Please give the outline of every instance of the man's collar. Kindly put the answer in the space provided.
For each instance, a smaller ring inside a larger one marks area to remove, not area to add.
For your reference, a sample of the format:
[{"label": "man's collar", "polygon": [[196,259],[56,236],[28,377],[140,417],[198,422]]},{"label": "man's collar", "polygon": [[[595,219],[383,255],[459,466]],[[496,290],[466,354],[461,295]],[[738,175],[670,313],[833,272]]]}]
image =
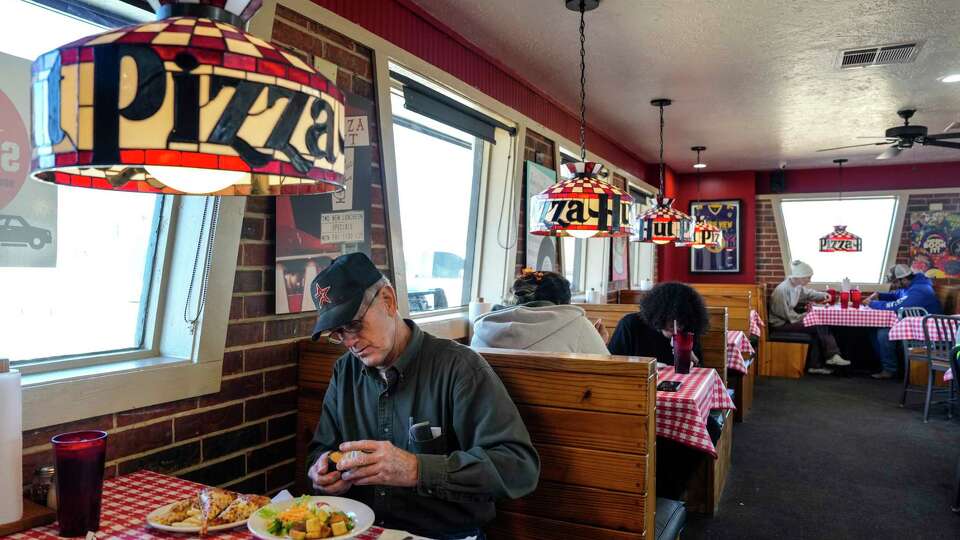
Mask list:
[{"label": "man's collar", "polygon": [[[423,340],[423,332],[414,321],[407,319],[401,319],[407,325],[411,332],[410,338],[404,350],[397,359],[388,369],[396,369],[402,379],[409,369],[414,368],[413,360],[419,355]],[[379,380],[381,379],[379,368],[371,367],[364,367],[364,371],[369,375]]]}]

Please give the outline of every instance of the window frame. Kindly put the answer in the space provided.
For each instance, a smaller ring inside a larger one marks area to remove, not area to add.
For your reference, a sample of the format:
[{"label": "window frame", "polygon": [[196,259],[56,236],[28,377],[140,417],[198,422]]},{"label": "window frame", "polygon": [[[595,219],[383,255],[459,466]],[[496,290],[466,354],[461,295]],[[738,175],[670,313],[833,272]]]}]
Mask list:
[{"label": "window frame", "polygon": [[[390,168],[393,173],[387,183],[388,187],[387,193],[396,195],[387,198],[387,225],[391,240],[391,257],[394,262],[394,283],[402,313],[414,320],[436,319],[451,316],[458,317],[467,312],[470,300],[477,298],[480,285],[478,279],[485,220],[483,200],[487,190],[487,182],[494,153],[492,145],[478,137],[473,137],[474,162],[469,209],[467,237],[467,247],[465,251],[462,292],[460,301],[463,305],[412,313],[407,294],[408,288],[403,250],[403,234],[399,208],[399,188],[395,157]],[[386,101],[389,106],[384,109],[382,116],[391,120],[383,123],[384,147],[387,143],[386,135],[388,131],[391,150],[395,152],[393,131],[396,115],[393,108],[392,97],[396,95],[403,97],[403,83],[390,76],[391,72],[399,74],[442,94],[450,99],[461,102],[499,121],[500,118],[472,102],[455,94],[452,90],[429,78],[414,72],[400,63],[389,60],[387,78],[389,82]],[[403,123],[415,123],[405,117]],[[398,218],[389,219],[391,214]]]},{"label": "window frame", "polygon": [[[881,283],[869,282],[852,282],[851,284],[866,290],[881,289],[886,288],[883,280],[886,270],[895,264],[900,245],[908,203],[911,191],[861,191],[844,194],[843,199],[860,199],[893,198],[895,203],[888,241],[883,259],[883,267],[880,273]],[[790,249],[782,207],[784,201],[799,201],[836,200],[839,196],[837,192],[822,193],[770,195],[758,197],[769,199],[773,210],[778,240],[780,246],[782,263],[785,275],[789,275],[790,263],[793,259]],[[840,281],[810,281],[813,286],[840,286]]]}]

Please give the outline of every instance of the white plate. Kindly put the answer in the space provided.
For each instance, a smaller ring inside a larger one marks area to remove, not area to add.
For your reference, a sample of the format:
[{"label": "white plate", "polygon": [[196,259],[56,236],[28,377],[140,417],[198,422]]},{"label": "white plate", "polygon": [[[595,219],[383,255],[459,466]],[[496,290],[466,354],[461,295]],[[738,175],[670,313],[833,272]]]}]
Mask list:
[{"label": "white plate", "polygon": [[[355,526],[353,530],[344,535],[327,537],[331,539],[347,539],[362,533],[373,525],[375,517],[371,508],[361,502],[341,497],[323,496],[312,496],[307,498],[311,502],[321,502],[326,503],[353,518]],[[273,535],[267,531],[270,521],[260,516],[259,510],[251,515],[247,522],[249,530],[257,537],[263,540],[276,540],[287,538]],[[269,504],[264,507],[279,513],[301,500],[298,498]]]},{"label": "white plate", "polygon": [[[155,522],[155,518],[165,512],[179,501],[162,506],[154,510],[147,515],[146,520],[149,526],[155,529],[168,532],[183,533],[200,533],[200,526],[178,526],[166,525]],[[212,532],[221,531],[242,526],[247,520],[240,520],[235,522],[208,527],[208,532]]]}]

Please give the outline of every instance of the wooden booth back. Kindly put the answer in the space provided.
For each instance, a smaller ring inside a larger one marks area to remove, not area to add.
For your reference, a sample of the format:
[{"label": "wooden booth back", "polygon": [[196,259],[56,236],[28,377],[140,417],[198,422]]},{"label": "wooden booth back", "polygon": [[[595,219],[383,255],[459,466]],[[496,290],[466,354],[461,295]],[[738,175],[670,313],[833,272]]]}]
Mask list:
[{"label": "wooden booth back", "polygon": [[498,349],[478,349],[500,378],[518,407],[541,459],[540,483],[534,493],[522,499],[498,503],[498,517],[486,530],[492,540],[589,540],[606,539],[623,540],[655,537],[655,409],[657,376],[654,359],[648,358],[536,352]]},{"label": "wooden booth back", "polygon": [[584,309],[586,316],[592,323],[601,318],[608,332],[612,338],[617,325],[624,316],[630,313],[634,313],[639,311],[639,305],[621,304],[595,304],[577,303],[576,305]]},{"label": "wooden booth back", "polygon": [[726,386],[728,381],[726,364],[727,350],[726,332],[728,328],[728,307],[707,307],[710,326],[706,334],[700,338],[703,357],[701,361],[703,367],[715,368]]}]

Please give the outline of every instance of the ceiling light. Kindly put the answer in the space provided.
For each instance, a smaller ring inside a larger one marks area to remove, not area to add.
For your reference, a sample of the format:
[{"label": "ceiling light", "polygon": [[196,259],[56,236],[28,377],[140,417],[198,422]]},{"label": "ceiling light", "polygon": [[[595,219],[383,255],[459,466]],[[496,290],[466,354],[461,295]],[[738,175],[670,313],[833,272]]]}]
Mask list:
[{"label": "ceiling light", "polygon": [[945,76],[940,79],[940,82],[947,83],[953,83],[960,82],[960,74],[952,74]]},{"label": "ceiling light", "polygon": [[707,167],[707,165],[703,163],[696,163],[692,166],[697,169],[702,169]]},{"label": "ceiling light", "polygon": [[43,182],[100,189],[169,194],[254,195],[302,195],[343,190],[345,112],[344,93],[305,61],[242,30],[261,4],[260,0],[203,1],[191,0],[152,0],[158,20],[86,37],[42,55],[32,65],[33,141],[32,177]]},{"label": "ceiling light", "polygon": [[585,40],[585,12],[596,8],[600,2],[593,0],[568,0],[566,4],[568,9],[579,12],[580,18],[579,32],[580,36],[580,162],[566,163],[562,170],[565,180],[551,186],[531,198],[528,210],[540,219],[530,227],[529,234],[541,236],[587,238],[630,237],[633,233],[632,221],[634,199],[629,193],[607,182],[602,178],[603,164],[586,161],[585,135],[586,131],[585,109],[586,89]]},{"label": "ceiling light", "polygon": [[[722,235],[721,228],[711,221],[707,221],[702,214],[698,216],[694,211],[691,217],[695,223],[693,228],[692,237],[682,241],[678,241],[676,245],[680,247],[688,246],[695,249],[709,248],[718,251],[723,247]],[[696,164],[693,166],[697,168],[697,195],[696,200],[700,202],[701,196],[700,188],[701,186],[700,169],[705,167],[701,159],[701,153],[706,150],[706,146],[695,146],[690,149],[696,152]]]}]

